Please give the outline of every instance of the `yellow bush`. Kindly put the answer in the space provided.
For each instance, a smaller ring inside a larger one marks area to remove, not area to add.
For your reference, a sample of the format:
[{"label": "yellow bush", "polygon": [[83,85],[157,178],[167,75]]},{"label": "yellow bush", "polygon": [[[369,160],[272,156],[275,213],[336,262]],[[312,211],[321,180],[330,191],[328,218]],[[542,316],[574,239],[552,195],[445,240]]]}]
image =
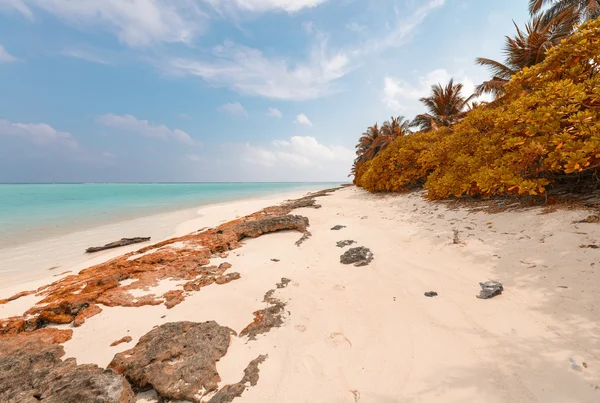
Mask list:
[{"label": "yellow bush", "polygon": [[472,110],[462,122],[446,129],[400,137],[374,159],[361,171],[360,186],[371,191],[399,191],[415,185],[424,185],[430,198],[442,198],[467,194],[487,196],[501,194],[540,195],[559,177],[566,178],[581,176],[582,172],[599,169],[600,165],[600,19],[583,25],[560,45],[550,50],[544,62],[518,73],[506,86],[506,96],[492,104]]}]

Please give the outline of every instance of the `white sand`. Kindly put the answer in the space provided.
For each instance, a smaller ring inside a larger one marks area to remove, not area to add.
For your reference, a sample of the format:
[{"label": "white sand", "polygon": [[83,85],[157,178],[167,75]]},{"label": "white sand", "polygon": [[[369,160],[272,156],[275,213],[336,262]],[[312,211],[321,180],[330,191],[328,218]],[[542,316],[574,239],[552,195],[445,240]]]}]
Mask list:
[{"label": "white sand", "polygon": [[[598,310],[600,279],[598,270],[600,250],[577,247],[600,240],[600,225],[571,223],[590,214],[584,211],[560,211],[545,215],[538,209],[497,214],[471,213],[465,210],[448,211],[443,205],[429,203],[416,194],[380,197],[350,187],[318,200],[323,209],[299,209],[293,213],[308,216],[313,236],[298,248],[293,243],[301,236],[294,232],[271,234],[247,242],[245,246],[231,253],[227,259],[242,278],[227,284],[207,286],[169,311],[163,306],[132,308],[108,308],[75,330],[73,339],[64,345],[68,356],[76,357],[79,363],[108,364],[115,353],[130,348],[156,324],[180,320],[199,321],[214,320],[239,332],[253,319],[252,312],[265,307],[263,295],[284,277],[293,280],[287,288],[277,290],[275,296],[288,303],[285,325],[248,342],[246,338],[234,338],[226,356],[217,365],[223,384],[239,382],[247,364],[261,353],[269,356],[261,366],[258,384],[234,402],[563,402],[600,402],[600,314]],[[352,239],[372,250],[376,259],[367,267],[342,266],[338,261],[343,250],[334,245],[337,240]],[[491,300],[477,300],[478,282],[492,279],[504,283],[505,293]],[[128,334],[134,342],[109,348],[110,343]],[[452,244],[453,228],[460,231],[461,244]],[[423,292],[437,290],[439,297],[425,298]],[[348,227],[340,231],[329,230],[337,223]]]}]

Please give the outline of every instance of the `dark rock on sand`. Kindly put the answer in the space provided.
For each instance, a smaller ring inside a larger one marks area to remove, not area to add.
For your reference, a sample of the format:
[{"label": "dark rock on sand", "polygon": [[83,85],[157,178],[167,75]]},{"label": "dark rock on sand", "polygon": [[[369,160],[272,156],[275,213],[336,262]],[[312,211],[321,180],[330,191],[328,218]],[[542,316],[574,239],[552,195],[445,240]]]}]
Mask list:
[{"label": "dark rock on sand", "polygon": [[280,259],[274,259],[276,258],[272,259],[271,260],[271,261],[276,262],[280,262]]},{"label": "dark rock on sand", "polygon": [[[250,340],[256,340],[257,335],[269,332],[272,328],[281,326],[284,322],[283,320],[285,311],[286,304],[273,296],[276,290],[272,289],[265,294],[263,301],[269,304],[267,308],[254,312],[253,314],[256,319],[240,332],[240,337],[248,335]],[[282,278],[280,283],[276,284],[277,289],[285,288],[289,284],[291,280],[286,278]]]},{"label": "dark rock on sand", "polygon": [[430,292],[426,292],[423,294],[427,297],[433,297],[438,296],[438,293],[434,291],[428,291]]},{"label": "dark rock on sand", "polygon": [[86,249],[86,253],[92,253],[105,250],[129,245],[139,243],[150,241],[151,237],[136,237],[134,238],[122,238],[121,240],[109,243],[103,246],[97,247],[90,247]]},{"label": "dark rock on sand", "polygon": [[346,228],[346,226],[341,225],[337,225],[333,227],[330,229],[335,231],[340,230]]},{"label": "dark rock on sand", "polygon": [[244,376],[237,384],[227,385],[220,389],[207,403],[231,403],[236,397],[240,397],[246,389],[248,384],[250,386],[255,386],[259,379],[259,365],[265,361],[267,357],[266,355],[259,355],[256,359],[252,360],[244,371]]},{"label": "dark rock on sand", "polygon": [[220,379],[215,363],[226,354],[230,342],[230,338],[234,331],[213,321],[203,323],[183,322],[166,323],[152,330],[141,338],[134,348],[115,355],[108,367],[124,375],[130,383],[141,390],[155,389],[160,398],[200,402],[203,395],[217,390]]},{"label": "dark rock on sand", "polygon": [[345,240],[341,241],[338,241],[336,244],[336,246],[342,248],[348,246],[349,246],[356,243],[356,241],[352,240]]},{"label": "dark rock on sand", "polygon": [[95,365],[77,365],[75,359],[71,358],[64,361],[60,358],[65,354],[63,347],[54,343],[61,341],[55,337],[57,332],[47,332],[43,330],[0,338],[0,402],[48,402],[52,403],[75,402],[106,403],[135,403],[135,396],[130,386],[124,378],[110,370],[104,370]]},{"label": "dark rock on sand", "polygon": [[309,231],[305,231],[304,235],[297,241],[296,240],[295,245],[299,247],[302,243],[309,239],[312,235]]},{"label": "dark rock on sand", "polygon": [[477,298],[482,299],[489,299],[501,294],[503,290],[502,284],[496,281],[485,281],[487,282],[479,283],[482,289],[477,297]]},{"label": "dark rock on sand", "polygon": [[374,257],[372,252],[368,248],[364,247],[356,247],[350,249],[343,254],[340,258],[340,262],[343,264],[353,264],[358,267],[368,265],[372,261]]}]

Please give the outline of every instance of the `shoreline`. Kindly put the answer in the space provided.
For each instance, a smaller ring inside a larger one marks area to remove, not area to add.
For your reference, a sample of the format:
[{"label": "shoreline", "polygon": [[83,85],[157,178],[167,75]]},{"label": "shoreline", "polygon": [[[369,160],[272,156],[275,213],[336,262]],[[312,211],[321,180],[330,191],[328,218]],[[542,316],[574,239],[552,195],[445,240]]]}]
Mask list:
[{"label": "shoreline", "polygon": [[[216,327],[229,336],[218,339],[223,353],[209,363],[214,366],[211,388],[200,388],[190,401],[205,402],[232,389],[239,392],[233,403],[330,401],[349,402],[412,401],[421,403],[479,401],[483,395],[491,403],[534,402],[540,403],[595,402],[600,395],[599,303],[600,273],[595,267],[599,254],[594,246],[600,237],[600,225],[582,222],[591,212],[565,209],[546,213],[542,208],[486,213],[429,202],[419,192],[397,195],[372,195],[353,186],[315,199],[320,208],[307,202],[289,202],[287,209],[270,207],[237,220],[233,215],[220,227],[170,240],[112,260],[117,267],[107,264],[46,293],[61,293],[64,287],[69,304],[81,304],[78,295],[88,287],[119,275],[119,295],[108,289],[99,300],[92,289],[90,304],[100,308],[79,325],[50,323],[34,332],[59,332],[65,358],[74,357],[78,363],[114,368],[116,356],[129,360],[136,345],[149,335],[182,323]],[[354,246],[369,247],[375,258],[367,266],[341,265],[340,256]],[[477,299],[480,281],[495,280],[502,283],[505,291],[490,300]],[[40,298],[30,294],[1,306],[32,306]],[[137,392],[138,403],[158,403],[156,390]],[[181,360],[167,361],[167,371],[159,372],[163,378],[173,373],[170,368]],[[63,321],[54,308],[63,309],[56,304],[46,318]],[[257,224],[270,217],[275,218],[268,228]],[[140,270],[160,276],[149,282]],[[356,242],[350,246],[335,245],[347,239]],[[158,387],[166,398],[171,392],[163,386]],[[169,340],[182,336],[179,332],[163,338]],[[423,296],[428,291],[438,292],[434,298]],[[187,274],[200,269],[198,279]],[[175,340],[169,349],[182,347]],[[170,302],[167,297],[182,297]]]},{"label": "shoreline", "polygon": [[[35,288],[63,277],[56,274],[75,274],[81,270],[155,243],[187,234],[203,227],[212,227],[239,216],[250,214],[265,207],[283,202],[288,199],[299,198],[307,193],[321,190],[325,185],[320,186],[316,184],[314,189],[289,191],[261,196],[208,204],[99,225],[94,227],[0,249],[0,260],[3,264],[0,269],[0,299],[8,297],[16,293],[19,288],[24,287]],[[88,246],[99,246],[125,237],[152,236],[151,240],[146,243],[136,244],[90,254],[83,253]]]}]

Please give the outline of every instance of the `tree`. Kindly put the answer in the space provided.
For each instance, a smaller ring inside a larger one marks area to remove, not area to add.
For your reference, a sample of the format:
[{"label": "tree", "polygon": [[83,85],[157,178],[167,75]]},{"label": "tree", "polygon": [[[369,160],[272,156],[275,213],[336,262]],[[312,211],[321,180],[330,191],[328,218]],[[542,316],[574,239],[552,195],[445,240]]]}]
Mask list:
[{"label": "tree", "polygon": [[461,94],[464,85],[458,83],[456,85],[452,78],[449,83],[444,87],[440,84],[436,84],[432,86],[432,95],[419,99],[426,107],[428,113],[417,115],[410,125],[414,127],[418,127],[421,131],[427,132],[442,127],[448,127],[458,122],[464,117],[467,106],[473,95],[466,98]]},{"label": "tree", "polygon": [[504,95],[504,85],[517,73],[526,67],[530,67],[542,62],[545,58],[548,50],[558,44],[572,32],[573,25],[576,18],[571,10],[567,10],[553,19],[547,22],[542,14],[537,14],[526,25],[524,31],[515,24],[517,32],[515,36],[507,37],[504,49],[505,59],[504,63],[485,58],[477,58],[475,63],[487,67],[494,77],[476,87],[475,95],[480,95],[487,93],[491,93],[497,98]]},{"label": "tree", "polygon": [[529,8],[532,15],[543,13],[543,17],[546,22],[548,22],[558,17],[565,12],[574,14],[576,18],[573,25],[600,17],[600,0],[529,0]]}]

